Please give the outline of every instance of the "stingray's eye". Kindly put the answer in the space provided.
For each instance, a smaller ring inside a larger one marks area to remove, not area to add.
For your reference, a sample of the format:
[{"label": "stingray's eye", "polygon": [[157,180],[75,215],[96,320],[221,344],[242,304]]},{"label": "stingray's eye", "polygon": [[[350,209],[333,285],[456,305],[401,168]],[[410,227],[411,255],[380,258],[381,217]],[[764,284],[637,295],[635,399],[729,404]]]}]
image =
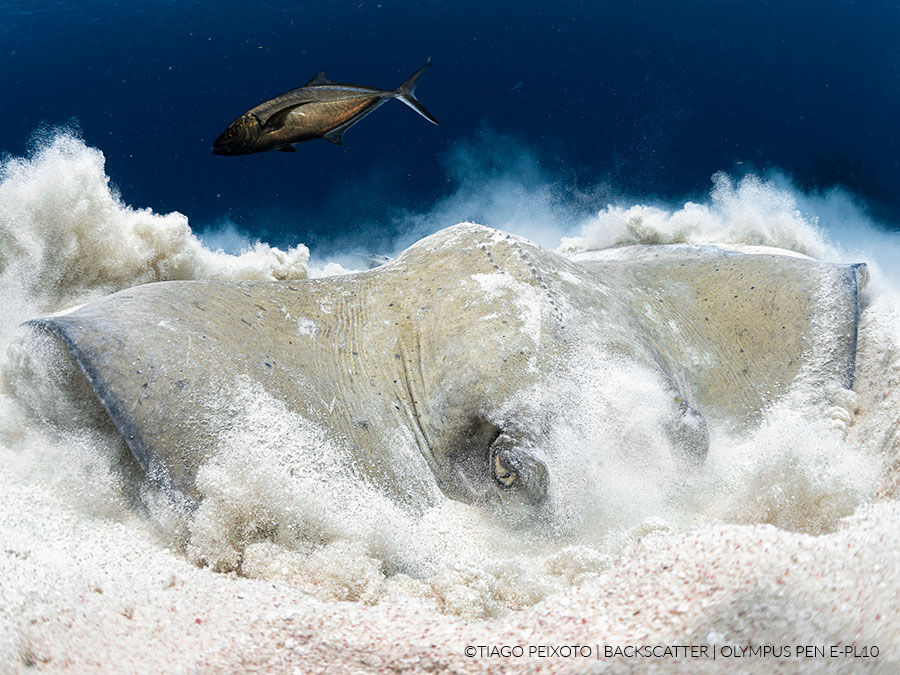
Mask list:
[{"label": "stingray's eye", "polygon": [[507,488],[512,487],[518,478],[517,472],[512,468],[505,465],[500,453],[495,454],[492,469],[493,477],[502,487]]},{"label": "stingray's eye", "polygon": [[495,484],[499,486],[504,500],[510,504],[515,503],[537,505],[546,499],[549,478],[547,470],[543,462],[535,457],[533,442],[520,432],[513,430],[503,430],[490,445],[489,456],[490,474]]}]

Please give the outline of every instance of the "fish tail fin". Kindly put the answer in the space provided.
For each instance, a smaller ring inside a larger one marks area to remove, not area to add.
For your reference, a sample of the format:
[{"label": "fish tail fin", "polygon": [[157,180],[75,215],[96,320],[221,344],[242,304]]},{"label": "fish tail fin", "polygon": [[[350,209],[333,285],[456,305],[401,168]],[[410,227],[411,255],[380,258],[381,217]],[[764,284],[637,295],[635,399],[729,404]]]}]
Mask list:
[{"label": "fish tail fin", "polygon": [[414,95],[415,88],[424,73],[432,64],[429,62],[421,67],[393,92],[393,96],[413,109],[429,121],[436,125],[440,124],[425,108]]}]

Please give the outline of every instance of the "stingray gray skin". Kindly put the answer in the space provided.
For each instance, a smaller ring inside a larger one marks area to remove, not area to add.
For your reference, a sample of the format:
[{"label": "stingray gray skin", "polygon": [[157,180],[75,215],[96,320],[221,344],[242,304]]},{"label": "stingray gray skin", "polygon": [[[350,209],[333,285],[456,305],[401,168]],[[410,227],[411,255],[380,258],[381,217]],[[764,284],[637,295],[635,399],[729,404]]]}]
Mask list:
[{"label": "stingray gray skin", "polygon": [[[290,282],[192,281],[154,283],[125,290],[63,315],[32,321],[27,325],[61,339],[144,470],[173,495],[192,505],[202,497],[194,482],[199,468],[217,452],[217,442],[229,420],[220,403],[238,378],[249,378],[290,410],[328,430],[329,438],[353,458],[354,472],[410,503],[425,493],[407,482],[397,460],[398,433],[425,459],[444,494],[466,502],[541,506],[553,484],[545,441],[550,421],[565,423],[572,400],[555,400],[555,384],[593,367],[590,353],[624,367],[635,366],[670,393],[671,407],[664,419],[674,453],[689,463],[702,463],[708,444],[707,419],[739,426],[749,424],[801,381],[812,392],[852,386],[861,267],[776,255],[743,255],[701,246],[639,246],[563,257],[510,234],[465,223],[424,238],[383,267],[346,276]],[[579,384],[568,395],[614,401],[617,393],[600,379],[587,391]]]}]

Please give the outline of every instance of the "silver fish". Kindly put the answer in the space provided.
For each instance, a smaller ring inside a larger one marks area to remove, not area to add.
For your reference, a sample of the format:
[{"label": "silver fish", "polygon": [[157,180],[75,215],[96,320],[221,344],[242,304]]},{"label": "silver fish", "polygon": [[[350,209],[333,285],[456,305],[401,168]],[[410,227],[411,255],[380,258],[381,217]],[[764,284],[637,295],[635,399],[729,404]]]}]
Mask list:
[{"label": "silver fish", "polygon": [[294,152],[296,143],[323,138],[339,145],[343,145],[342,136],[347,129],[388,100],[397,98],[434,124],[439,124],[416,98],[414,92],[420,79],[432,63],[426,63],[395,90],[384,90],[371,87],[330,81],[322,70],[303,86],[261,103],[236,119],[214,142],[213,153],[220,155],[242,155],[274,150]]}]

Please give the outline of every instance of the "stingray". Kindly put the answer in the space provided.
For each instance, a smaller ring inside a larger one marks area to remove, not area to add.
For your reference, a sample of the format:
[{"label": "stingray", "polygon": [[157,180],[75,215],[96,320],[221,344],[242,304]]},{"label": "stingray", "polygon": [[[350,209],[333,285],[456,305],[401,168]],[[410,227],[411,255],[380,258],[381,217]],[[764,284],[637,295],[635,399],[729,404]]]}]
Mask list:
[{"label": "stingray", "polygon": [[[296,281],[170,281],[131,287],[62,315],[28,321],[20,340],[59,340],[148,477],[189,509],[204,497],[195,482],[202,465],[215,458],[234,410],[225,404],[237,382],[249,382],[292,412],[324,429],[330,444],[350,458],[353,474],[407,501],[421,498],[403,465],[403,452],[426,462],[438,487],[449,497],[471,503],[540,506],[554,486],[546,439],[550,426],[578,422],[567,417],[585,399],[613,418],[655,416],[673,455],[688,466],[699,466],[708,452],[710,423],[740,429],[757,425],[772,405],[799,391],[812,398],[852,386],[863,265],[832,264],[774,252],[744,254],[709,246],[676,245],[634,246],[562,256],[514,235],[467,223],[427,236],[382,267],[344,276]],[[638,373],[640,384],[664,403],[646,408],[622,409],[621,372]]]}]

